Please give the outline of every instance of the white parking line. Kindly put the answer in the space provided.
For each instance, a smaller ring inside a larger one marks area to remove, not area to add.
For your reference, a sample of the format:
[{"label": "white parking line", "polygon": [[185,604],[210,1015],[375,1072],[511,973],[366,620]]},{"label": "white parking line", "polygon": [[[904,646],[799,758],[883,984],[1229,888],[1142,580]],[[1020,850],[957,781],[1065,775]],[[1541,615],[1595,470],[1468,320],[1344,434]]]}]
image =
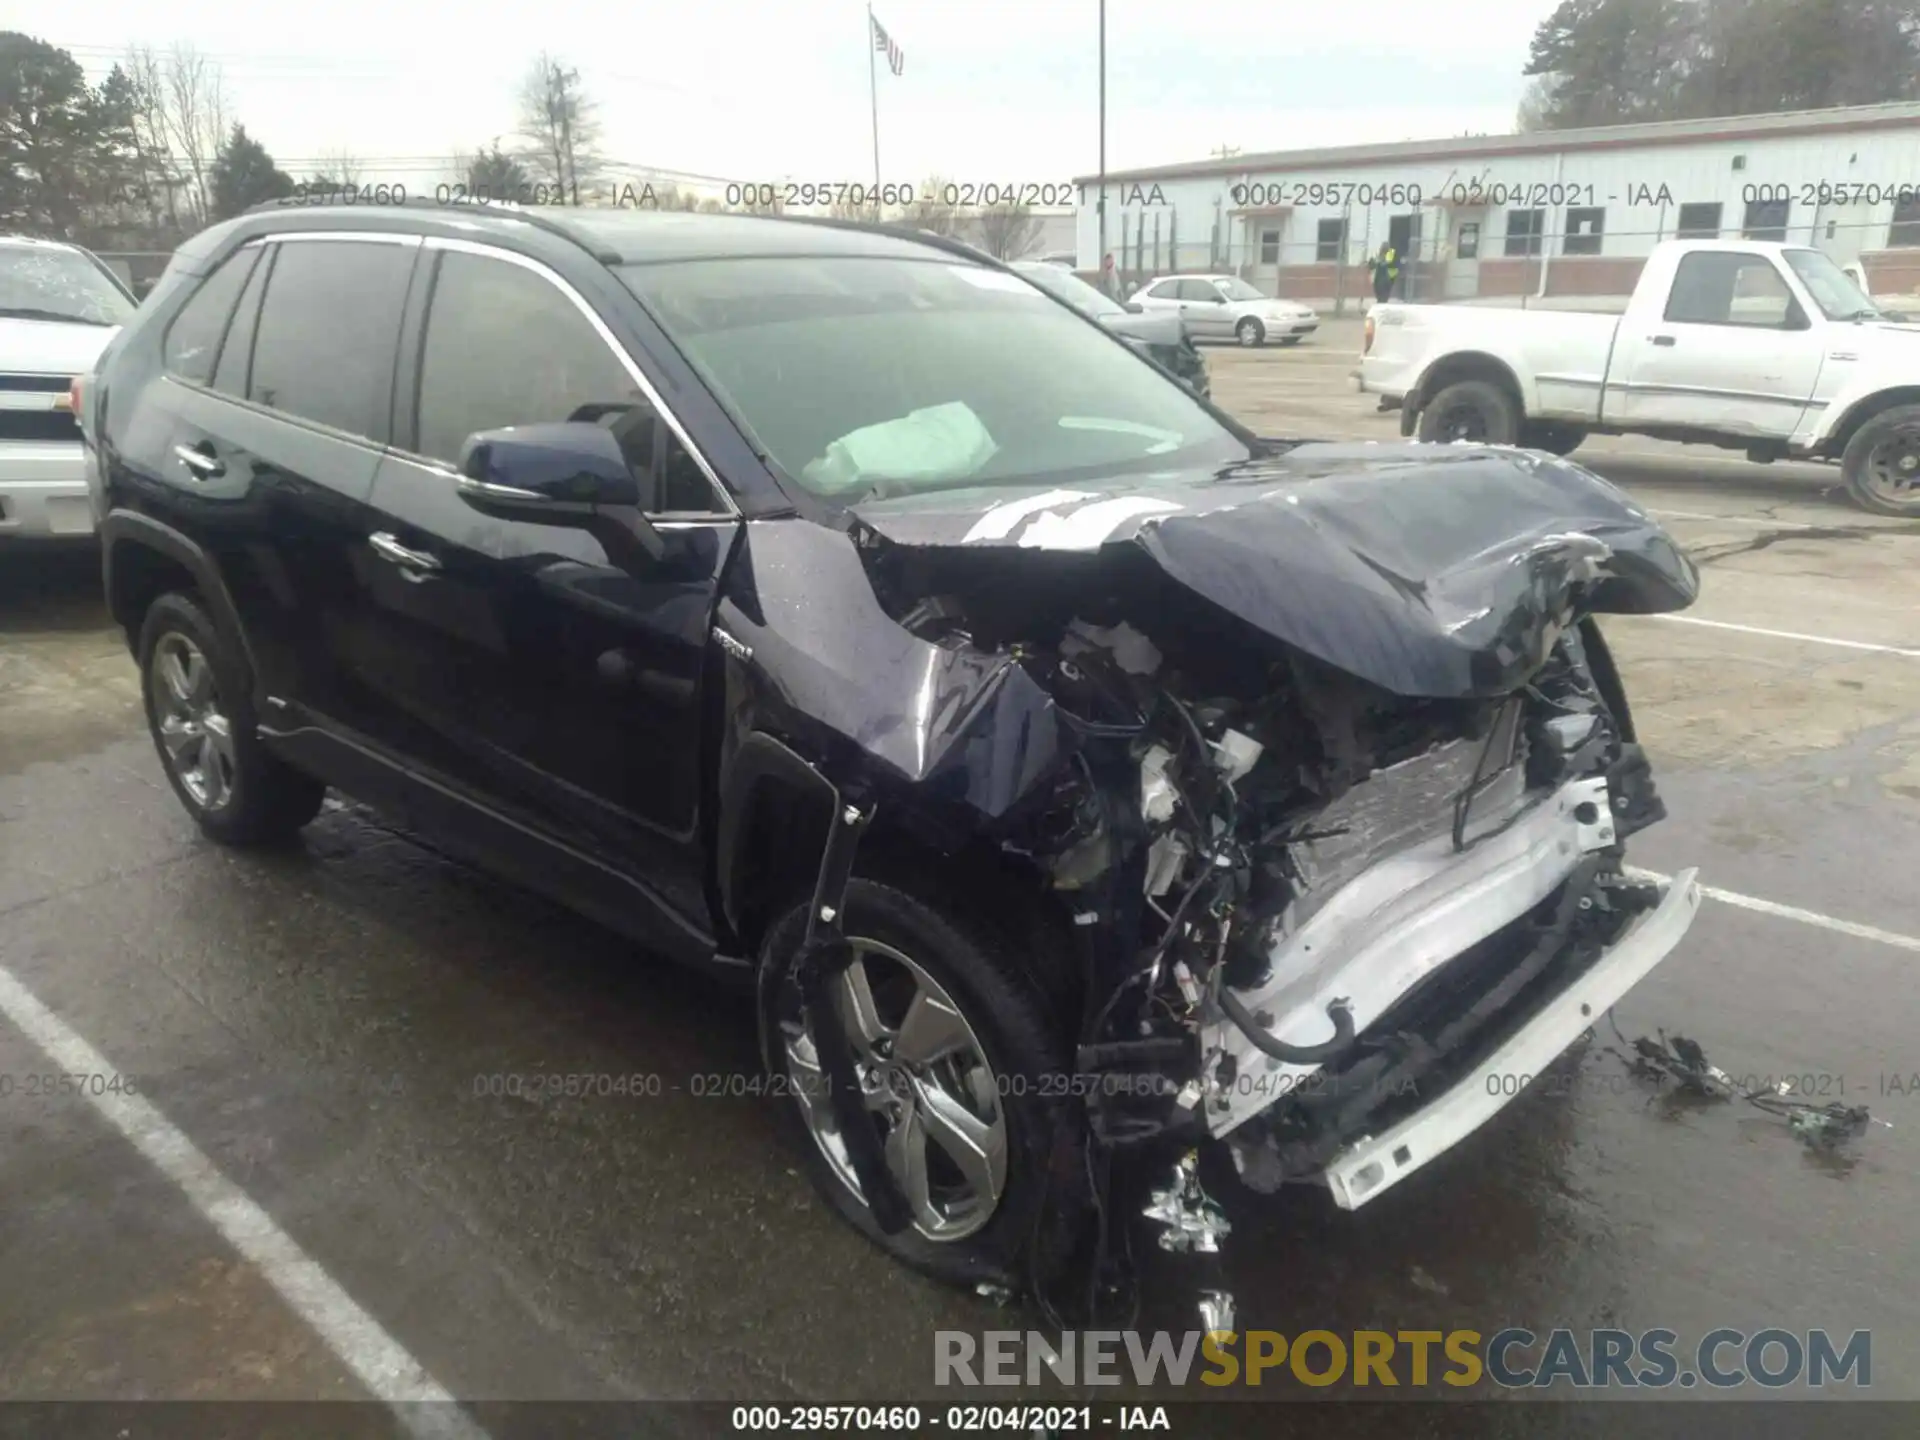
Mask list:
[{"label": "white parking line", "polygon": [[1665,622],[1693,625],[1766,637],[1920,659],[1920,649],[1910,648],[1781,630],[1674,614],[1658,614],[1642,617]]},{"label": "white parking line", "polygon": [[[1821,913],[1703,884],[1700,892],[1708,898],[1754,912],[1813,926],[1860,939],[1920,954],[1920,938],[1828,915]],[[1634,867],[1627,867],[1627,873],[1635,878],[1662,881],[1671,880],[1671,876]]]},{"label": "white parking line", "polygon": [[[192,1205],[267,1281],[374,1397],[394,1408],[401,1426],[421,1440],[487,1440],[486,1433],[459,1408],[449,1393],[268,1216],[262,1208],[229,1180],[146,1098],[125,1093],[83,1094],[86,1100],[184,1193]],[[6,968],[0,965],[0,1012],[65,1073],[104,1075],[118,1073],[102,1055],[39,1000]]]}]

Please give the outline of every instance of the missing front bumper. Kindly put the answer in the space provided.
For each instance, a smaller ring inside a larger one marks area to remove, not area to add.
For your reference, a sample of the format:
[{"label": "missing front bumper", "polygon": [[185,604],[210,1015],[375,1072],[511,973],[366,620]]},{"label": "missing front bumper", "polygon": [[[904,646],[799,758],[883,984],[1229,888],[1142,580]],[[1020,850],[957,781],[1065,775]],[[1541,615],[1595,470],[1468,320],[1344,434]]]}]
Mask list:
[{"label": "missing front bumper", "polygon": [[[1365,1137],[1339,1151],[1323,1174],[1337,1204],[1348,1210],[1369,1202],[1440,1155],[1490,1120],[1604,1013],[1675,948],[1691,926],[1701,900],[1696,871],[1689,869],[1673,878],[1657,908],[1642,916],[1569,986],[1551,999],[1519,1030],[1430,1103],[1378,1135]],[[1506,1077],[1521,1077],[1523,1083],[1508,1087]]]}]

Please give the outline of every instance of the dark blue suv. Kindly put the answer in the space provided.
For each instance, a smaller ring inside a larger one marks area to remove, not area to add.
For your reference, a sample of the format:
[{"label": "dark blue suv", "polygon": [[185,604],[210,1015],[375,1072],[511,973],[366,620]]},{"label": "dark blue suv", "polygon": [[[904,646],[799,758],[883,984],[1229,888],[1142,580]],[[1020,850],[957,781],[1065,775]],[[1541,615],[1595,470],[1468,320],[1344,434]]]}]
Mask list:
[{"label": "dark blue suv", "polygon": [[242,215],[191,240],[82,386],[80,408],[110,604],[138,661],[159,760],[203,831],[228,844],[283,840],[315,817],[329,785],[666,953],[753,986],[769,1094],[831,1205],[899,1257],[955,1281],[1043,1285],[1099,1247],[1114,1151],[1182,1157],[1148,1209],[1181,1247],[1211,1250],[1221,1227],[1189,1160],[1202,1141],[1230,1147],[1250,1184],[1320,1177],[1354,1205],[1412,1172],[1498,1109],[1478,1073],[1498,1042],[1549,1058],[1680,939],[1698,895],[1625,872],[1620,841],[1661,813],[1595,613],[1680,608],[1696,588],[1686,557],[1623,495],[1569,462],[1505,448],[1262,441],[1095,323],[964,244],[894,228],[764,217],[480,206],[282,207]]}]

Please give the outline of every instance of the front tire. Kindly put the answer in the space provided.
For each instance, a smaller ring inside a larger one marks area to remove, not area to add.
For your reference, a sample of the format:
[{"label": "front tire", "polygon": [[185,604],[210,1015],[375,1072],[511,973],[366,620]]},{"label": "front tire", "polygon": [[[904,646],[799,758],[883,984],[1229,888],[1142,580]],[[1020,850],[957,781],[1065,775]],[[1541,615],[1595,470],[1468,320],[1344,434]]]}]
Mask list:
[{"label": "front tire", "polygon": [[1586,440],[1588,432],[1580,426],[1558,422],[1544,421],[1525,421],[1520,426],[1518,443],[1525,448],[1541,450],[1556,456],[1568,455]]},{"label": "front tire", "polygon": [[1905,405],[1889,408],[1864,423],[1848,443],[1842,457],[1842,474],[1853,502],[1874,513],[1905,518],[1920,517],[1920,405]]},{"label": "front tire", "polygon": [[1504,389],[1488,381],[1471,380],[1453,383],[1440,390],[1424,408],[1419,421],[1418,439],[1428,443],[1514,444],[1522,423],[1518,404]]},{"label": "front tire", "polygon": [[762,950],[759,987],[761,1048],[786,1129],[817,1191],[836,1214],[878,1246],[924,1273],[955,1284],[995,1283],[1017,1289],[1063,1263],[1081,1206],[1084,1136],[1058,1082],[1068,1071],[1061,1029],[1015,948],[972,928],[963,929],[904,891],[866,879],[849,883],[842,919],[856,959],[831,986],[862,1083],[864,1117],[879,1133],[889,1172],[907,1199],[913,1220],[891,1236],[875,1223],[838,1134],[816,1040],[792,972],[806,931],[808,905],[797,905],[771,927]]},{"label": "front tire", "polygon": [[1242,347],[1255,348],[1264,344],[1266,331],[1263,323],[1254,317],[1248,317],[1239,322],[1234,329],[1237,341]]},{"label": "front tire", "polygon": [[194,597],[171,592],[156,599],[143,618],[138,641],[144,704],[151,736],[173,790],[205,835],[231,846],[283,841],[315,817],[325,796],[325,786],[267,753],[257,735],[246,666]]}]

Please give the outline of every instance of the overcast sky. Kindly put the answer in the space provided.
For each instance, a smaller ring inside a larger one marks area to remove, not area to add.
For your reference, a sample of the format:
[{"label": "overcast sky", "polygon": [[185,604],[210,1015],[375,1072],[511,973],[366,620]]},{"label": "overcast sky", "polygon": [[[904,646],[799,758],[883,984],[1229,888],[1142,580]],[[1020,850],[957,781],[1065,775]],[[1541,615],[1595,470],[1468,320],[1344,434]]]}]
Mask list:
[{"label": "overcast sky", "polygon": [[[574,65],[599,109],[610,159],[731,179],[871,180],[873,171],[865,5],[847,0],[510,0],[498,5],[339,0],[323,5],[272,5],[253,0],[96,1],[37,12],[29,32],[72,50],[96,80],[128,43],[190,42],[222,64],[232,112],[298,178],[335,149],[359,156],[365,177],[432,183],[448,154],[512,137],[516,80],[543,46]],[[1107,3],[1108,168],[1199,159],[1222,145],[1252,151],[1511,130],[1529,38],[1554,0],[1461,0],[1430,6],[1215,0],[1183,9],[1141,0]],[[900,78],[879,59],[879,131],[884,179],[914,181],[936,172],[961,181],[1062,181],[1098,166],[1097,0],[876,0],[875,13],[906,54]]]}]

